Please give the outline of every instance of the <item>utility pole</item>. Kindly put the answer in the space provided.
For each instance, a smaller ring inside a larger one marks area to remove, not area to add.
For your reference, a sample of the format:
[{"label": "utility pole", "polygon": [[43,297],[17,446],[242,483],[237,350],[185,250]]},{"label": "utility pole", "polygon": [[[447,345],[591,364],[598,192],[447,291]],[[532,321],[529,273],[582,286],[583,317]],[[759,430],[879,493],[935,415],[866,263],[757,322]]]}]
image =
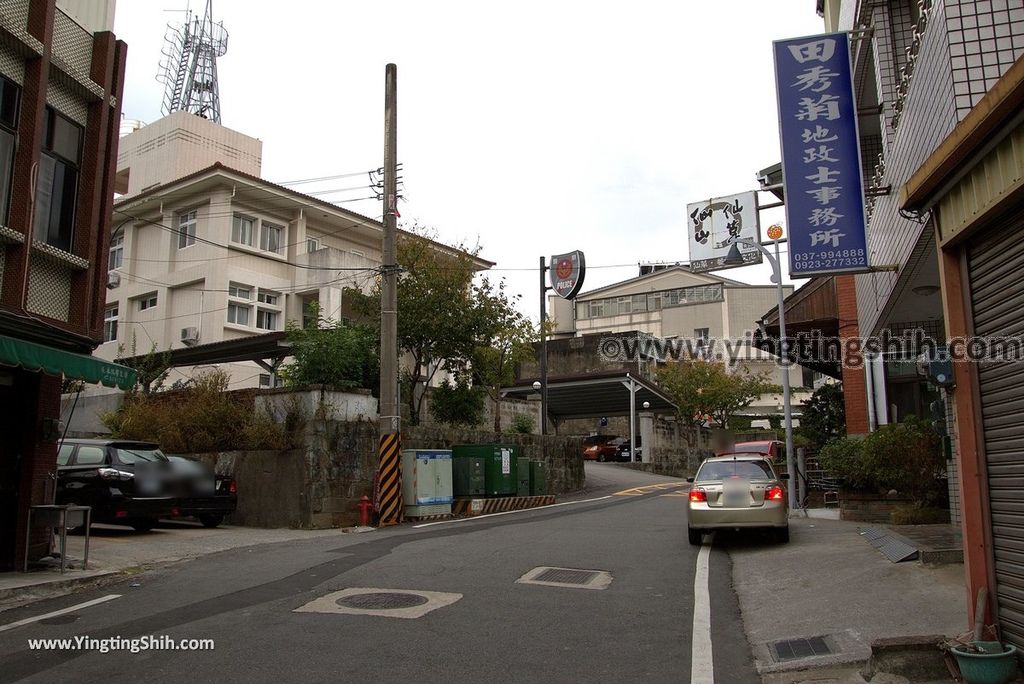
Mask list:
[{"label": "utility pole", "polygon": [[540,335],[540,357],[539,361],[541,405],[541,434],[546,435],[547,431],[548,413],[547,415],[548,405],[547,350],[546,327],[546,295],[548,288],[546,277],[548,268],[545,262],[545,256],[540,256],[539,261],[540,307],[539,329]]},{"label": "utility pole", "polygon": [[381,307],[379,431],[379,462],[378,481],[379,493],[376,500],[379,522],[382,526],[401,523],[403,510],[400,447],[400,412],[398,402],[397,284],[398,267],[396,246],[397,226],[397,70],[396,64],[387,64],[385,91],[384,192]]}]

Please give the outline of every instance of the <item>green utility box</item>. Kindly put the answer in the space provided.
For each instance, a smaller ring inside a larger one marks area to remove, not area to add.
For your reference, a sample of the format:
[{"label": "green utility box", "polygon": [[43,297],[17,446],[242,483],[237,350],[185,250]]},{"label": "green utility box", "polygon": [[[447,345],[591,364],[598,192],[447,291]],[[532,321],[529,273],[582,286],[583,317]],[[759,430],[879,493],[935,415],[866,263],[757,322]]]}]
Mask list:
[{"label": "green utility box", "polygon": [[486,495],[485,480],[485,467],[483,458],[475,456],[453,457],[453,474],[454,496],[459,497],[477,497]]},{"label": "green utility box", "polygon": [[455,445],[452,450],[454,459],[470,457],[475,457],[483,459],[484,464],[485,496],[515,496],[518,490],[517,471],[517,458],[521,448],[516,445],[495,445]]},{"label": "green utility box", "polygon": [[541,461],[530,461],[529,466],[529,485],[530,495],[535,496],[548,495],[547,472],[546,463]]},{"label": "green utility box", "polygon": [[517,463],[517,496],[522,497],[530,496],[530,462],[528,458],[520,456],[516,459]]}]

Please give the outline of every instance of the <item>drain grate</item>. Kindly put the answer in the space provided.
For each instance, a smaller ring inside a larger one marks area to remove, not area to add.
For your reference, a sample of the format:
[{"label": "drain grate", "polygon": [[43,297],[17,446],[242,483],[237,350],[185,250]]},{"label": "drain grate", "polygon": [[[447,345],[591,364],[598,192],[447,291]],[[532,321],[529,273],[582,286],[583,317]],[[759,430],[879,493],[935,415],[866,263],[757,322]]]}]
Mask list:
[{"label": "drain grate", "polygon": [[419,594],[374,592],[344,596],[336,600],[337,605],[344,607],[362,610],[390,610],[412,608],[428,603],[428,598]]},{"label": "drain grate", "polygon": [[777,641],[769,644],[772,656],[776,662],[783,662],[791,660],[834,654],[833,650],[823,637],[815,637]]},{"label": "drain grate", "polygon": [[861,535],[886,558],[895,563],[918,559],[919,555],[918,549],[908,544],[896,535],[888,530],[875,527],[868,527],[861,530]]},{"label": "drain grate", "polygon": [[563,568],[549,568],[532,578],[534,581],[573,585],[587,585],[601,573],[597,571],[565,569]]},{"label": "drain grate", "polygon": [[612,578],[609,572],[605,571],[542,566],[531,570],[517,580],[516,583],[582,589],[593,589],[600,590],[605,589],[610,585]]}]

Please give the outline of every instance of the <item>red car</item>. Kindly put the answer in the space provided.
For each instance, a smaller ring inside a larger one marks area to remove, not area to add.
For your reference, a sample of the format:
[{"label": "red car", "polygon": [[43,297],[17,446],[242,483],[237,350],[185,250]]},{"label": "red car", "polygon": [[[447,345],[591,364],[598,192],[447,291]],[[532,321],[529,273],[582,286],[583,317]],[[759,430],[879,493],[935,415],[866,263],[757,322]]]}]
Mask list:
[{"label": "red car", "polygon": [[613,435],[592,435],[583,439],[583,458],[586,460],[594,460],[602,462],[618,460],[619,452],[619,445],[626,439]]},{"label": "red car", "polygon": [[736,453],[757,453],[766,455],[772,463],[780,463],[785,461],[786,457],[786,448],[783,442],[775,440],[767,441],[754,441],[737,443],[729,448],[716,451],[716,456],[721,456]]}]

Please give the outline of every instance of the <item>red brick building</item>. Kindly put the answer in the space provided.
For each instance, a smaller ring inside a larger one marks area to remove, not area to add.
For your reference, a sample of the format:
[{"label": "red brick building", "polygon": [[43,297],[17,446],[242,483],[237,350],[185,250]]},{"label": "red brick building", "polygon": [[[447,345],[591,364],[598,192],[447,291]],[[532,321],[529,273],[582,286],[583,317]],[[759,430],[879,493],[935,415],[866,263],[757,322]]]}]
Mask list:
[{"label": "red brick building", "polygon": [[89,357],[102,335],[112,198],[127,47],[111,33],[114,3],[91,0],[8,0],[0,8],[0,436],[0,571],[16,569],[47,552],[48,541],[45,529],[27,530],[29,506],[51,502],[60,428],[60,401],[62,378],[130,387],[133,375],[129,370]]}]

